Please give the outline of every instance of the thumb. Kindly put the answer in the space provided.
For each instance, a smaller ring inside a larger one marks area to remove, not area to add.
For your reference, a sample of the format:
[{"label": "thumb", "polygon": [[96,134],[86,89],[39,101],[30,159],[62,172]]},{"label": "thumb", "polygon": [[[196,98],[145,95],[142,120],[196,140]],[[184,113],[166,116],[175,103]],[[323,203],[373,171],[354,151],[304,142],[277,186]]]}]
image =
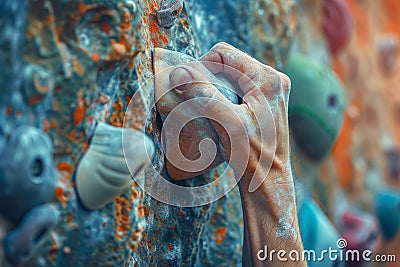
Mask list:
[{"label": "thumb", "polygon": [[185,101],[193,101],[193,107],[199,112],[201,116],[205,117],[210,120],[219,137],[223,149],[227,152],[226,159],[236,172],[242,173],[247,165],[248,154],[248,137],[246,127],[243,121],[244,113],[243,107],[232,103],[214,86],[209,81],[201,72],[194,68],[186,65],[180,65],[171,72],[169,77],[170,83],[174,88],[175,92]]},{"label": "thumb", "polygon": [[176,93],[185,101],[190,101],[193,103],[193,107],[203,116],[209,119],[213,125],[219,136],[223,139],[227,132],[231,134],[242,124],[241,115],[242,111],[240,106],[232,103],[213,85],[209,81],[206,76],[196,69],[190,66],[184,65],[185,66],[180,65],[173,69],[169,76],[170,83],[174,88]]}]

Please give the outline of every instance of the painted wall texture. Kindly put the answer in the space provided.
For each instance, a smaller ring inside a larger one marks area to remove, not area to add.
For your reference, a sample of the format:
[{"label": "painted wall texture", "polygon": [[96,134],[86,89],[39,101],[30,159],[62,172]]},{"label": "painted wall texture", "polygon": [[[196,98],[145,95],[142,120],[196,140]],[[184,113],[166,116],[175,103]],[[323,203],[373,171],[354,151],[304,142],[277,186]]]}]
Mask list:
[{"label": "painted wall texture", "polygon": [[[160,142],[161,121],[152,105],[154,88],[142,85],[153,75],[152,50],[156,47],[166,48],[198,57],[218,41],[229,42],[273,65],[281,68],[285,63],[295,25],[294,2],[280,0],[234,1],[151,1],[88,1],[6,0],[0,2],[0,62],[5,67],[0,77],[0,147],[1,153],[0,220],[0,266],[7,266],[228,266],[241,265],[242,217],[238,190],[233,191],[215,203],[193,208],[183,208],[165,204],[150,197],[137,184],[125,181],[130,174],[120,161],[123,156],[120,139],[114,138],[125,128],[139,130],[128,132],[135,136],[144,131],[152,139],[145,149],[154,150],[153,167],[141,172],[141,165],[148,164],[143,157],[143,147],[137,146],[133,160],[136,167],[136,174],[150,183],[164,169],[164,158]],[[223,165],[198,177],[181,182],[185,186],[206,183],[219,176]]]},{"label": "painted wall texture", "polygon": [[[400,24],[400,2],[396,0],[295,0],[213,0],[132,0],[100,0],[96,1],[60,0],[1,0],[0,5],[0,164],[0,266],[241,266],[243,222],[239,192],[236,188],[216,202],[196,207],[181,207],[166,204],[150,196],[153,190],[163,190],[156,186],[159,175],[180,186],[194,186],[208,183],[220,177],[226,167],[225,163],[199,176],[175,183],[168,177],[161,141],[162,120],[154,105],[154,94],[152,57],[155,48],[169,49],[197,58],[219,41],[228,42],[279,70],[286,66],[291,49],[334,70],[344,85],[347,98],[342,129],[330,155],[315,172],[299,168],[299,160],[293,159],[295,175],[307,178],[306,183],[314,189],[314,197],[340,229],[337,216],[340,212],[339,203],[372,212],[375,192],[386,185],[400,190],[400,180],[390,173],[400,170],[397,154],[400,144],[400,70],[399,66]],[[122,163],[126,154],[121,146],[122,132],[132,143],[129,169]],[[148,185],[145,192],[139,184],[139,180]],[[153,155],[150,163],[146,153]],[[192,199],[204,197],[193,194]],[[141,145],[135,138],[145,141]]]}]

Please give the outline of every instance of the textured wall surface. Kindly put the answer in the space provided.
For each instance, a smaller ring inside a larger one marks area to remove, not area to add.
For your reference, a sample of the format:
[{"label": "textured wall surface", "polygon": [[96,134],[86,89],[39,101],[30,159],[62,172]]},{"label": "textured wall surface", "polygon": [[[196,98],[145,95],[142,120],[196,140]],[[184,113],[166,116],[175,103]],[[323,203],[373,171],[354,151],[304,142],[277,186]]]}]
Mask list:
[{"label": "textured wall surface", "polygon": [[[346,226],[343,222],[343,212],[347,210],[377,213],[381,224],[381,230],[384,232],[390,229],[397,233],[396,237],[389,241],[379,237],[376,247],[379,252],[398,254],[397,249],[399,241],[397,226],[388,227],[384,224],[397,224],[398,211],[386,210],[390,203],[397,205],[394,197],[384,205],[377,204],[382,196],[381,191],[385,191],[388,186],[393,196],[398,195],[399,183],[398,167],[399,135],[398,111],[399,97],[398,89],[399,83],[399,32],[398,15],[400,11],[399,1],[388,0],[378,1],[335,0],[329,1],[299,0],[298,5],[297,21],[298,27],[294,49],[299,52],[335,71],[346,88],[347,104],[344,114],[342,129],[331,154],[321,165],[317,172],[302,174],[303,178],[308,176],[316,198],[328,215],[335,223],[341,233],[346,237]],[[385,213],[387,217],[380,215]]]},{"label": "textured wall surface", "polygon": [[[226,164],[191,179],[175,182],[168,177],[161,141],[162,120],[154,105],[154,93],[152,56],[155,47],[176,51],[198,58],[218,42],[228,42],[280,70],[284,69],[291,49],[335,71],[346,88],[347,100],[341,132],[330,156],[319,166],[303,166],[300,159],[293,159],[294,173],[314,190],[313,197],[342,232],[339,215],[343,206],[372,212],[375,193],[387,185],[400,189],[399,170],[400,120],[399,76],[400,1],[396,0],[250,0],[164,0],[97,0],[1,0],[0,5],[0,164],[0,266],[241,266],[243,222],[239,192],[236,188],[216,202],[196,207],[181,207],[166,204],[152,197],[151,193],[164,192],[157,184],[158,176],[185,187],[207,184],[223,175]],[[148,161],[143,156],[145,149],[138,140],[130,140],[137,148],[130,159],[136,168],[127,170],[121,145],[121,129],[130,129],[139,139],[145,132],[154,155],[150,167],[141,171]],[[381,250],[391,251],[399,246],[396,240]],[[77,181],[86,181],[90,185],[79,192]],[[203,194],[193,194],[192,199],[207,199]],[[391,210],[381,218],[396,218]],[[139,181],[144,181],[146,192],[139,185]],[[394,159],[388,162],[388,155]]]},{"label": "textured wall surface", "polygon": [[[142,86],[152,77],[151,50],[156,47],[166,48],[198,57],[218,41],[229,42],[279,68],[285,63],[295,25],[294,3],[285,0],[225,1],[184,1],[184,6],[176,8],[172,27],[165,29],[157,19],[156,11],[160,9],[160,2],[147,0],[128,1],[6,0],[0,2],[0,62],[3,68],[0,78],[0,238],[0,266],[194,266],[229,266],[241,264],[242,216],[238,191],[234,190],[215,203],[193,208],[185,208],[168,205],[151,198],[135,182],[101,209],[87,210],[77,195],[76,180],[84,175],[107,179],[94,165],[92,174],[88,171],[78,172],[80,164],[86,164],[88,151],[97,149],[92,139],[101,122],[117,128],[124,127],[145,131],[152,139],[155,149],[153,167],[138,175],[150,182],[164,169],[164,157],[160,143],[161,120],[151,105],[154,93],[152,86]],[[214,170],[179,184],[186,186],[206,183],[218,177],[223,169],[223,165]]]}]

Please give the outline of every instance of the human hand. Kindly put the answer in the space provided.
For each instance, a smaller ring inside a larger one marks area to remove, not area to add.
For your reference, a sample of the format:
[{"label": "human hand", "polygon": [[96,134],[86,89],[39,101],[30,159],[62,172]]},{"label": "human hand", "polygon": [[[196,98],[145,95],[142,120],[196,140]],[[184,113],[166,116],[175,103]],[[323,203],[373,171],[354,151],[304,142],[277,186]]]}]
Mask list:
[{"label": "human hand", "polygon": [[237,105],[232,103],[212,84],[207,82],[207,77],[190,65],[178,65],[170,75],[170,82],[172,86],[178,86],[175,90],[180,97],[186,101],[194,99],[193,105],[199,113],[210,120],[218,135],[223,156],[234,170],[238,178],[242,178],[241,185],[246,185],[251,192],[257,189],[270,172],[273,176],[267,184],[271,183],[273,179],[278,179],[277,183],[282,182],[292,183],[291,179],[284,181],[284,175],[290,167],[289,160],[289,136],[287,114],[288,99],[290,87],[290,81],[288,77],[272,68],[259,62],[243,52],[225,43],[219,43],[199,60],[214,74],[222,74],[229,78],[231,82],[237,89],[238,95],[242,97],[244,103]]},{"label": "human hand", "polygon": [[[220,149],[214,145],[218,143],[218,136],[216,132],[208,119],[200,116],[193,108],[191,101],[185,101],[175,91],[169,80],[170,74],[177,65],[184,65],[192,67],[202,74],[205,83],[218,83],[219,85],[230,86],[226,80],[225,82],[214,75],[200,62],[196,59],[181,53],[160,48],[156,48],[153,53],[155,100],[157,105],[157,109],[163,124],[161,136],[165,155],[165,164],[169,177],[175,180],[179,180],[191,178],[202,174],[224,162],[224,158],[221,154]],[[237,97],[234,90],[223,90],[225,96],[233,102],[237,104]],[[211,140],[207,145],[203,140]]]},{"label": "human hand", "polygon": [[[234,104],[224,97],[216,87],[207,80],[203,73],[188,65],[179,65],[171,73],[169,77],[171,85],[175,87],[177,94],[185,101],[192,101],[193,108],[199,112],[201,116],[208,118],[218,135],[220,151],[228,163],[233,169],[237,179],[241,179],[239,185],[241,195],[244,218],[244,233],[243,266],[264,266],[270,263],[277,267],[288,263],[271,262],[264,262],[258,258],[260,252],[267,244],[269,249],[286,251],[297,250],[300,254],[303,249],[299,231],[293,181],[290,165],[289,154],[288,103],[290,87],[290,81],[287,76],[259,62],[250,56],[226,43],[219,43],[200,59],[203,65],[207,67],[213,74],[224,74],[235,87],[238,94],[242,99],[242,104]],[[304,261],[300,260],[289,266],[307,266]]]}]

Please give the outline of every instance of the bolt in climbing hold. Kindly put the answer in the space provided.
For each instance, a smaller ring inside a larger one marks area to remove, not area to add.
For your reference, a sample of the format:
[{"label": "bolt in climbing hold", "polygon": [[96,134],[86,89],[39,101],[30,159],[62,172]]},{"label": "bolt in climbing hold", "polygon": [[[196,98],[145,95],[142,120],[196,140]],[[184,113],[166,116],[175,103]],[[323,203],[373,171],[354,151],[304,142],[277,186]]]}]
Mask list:
[{"label": "bolt in climbing hold", "polygon": [[160,5],[160,9],[156,11],[158,23],[161,26],[165,28],[169,28],[173,26],[175,19],[179,16],[181,11],[183,7],[183,0],[162,0],[161,4]]}]

